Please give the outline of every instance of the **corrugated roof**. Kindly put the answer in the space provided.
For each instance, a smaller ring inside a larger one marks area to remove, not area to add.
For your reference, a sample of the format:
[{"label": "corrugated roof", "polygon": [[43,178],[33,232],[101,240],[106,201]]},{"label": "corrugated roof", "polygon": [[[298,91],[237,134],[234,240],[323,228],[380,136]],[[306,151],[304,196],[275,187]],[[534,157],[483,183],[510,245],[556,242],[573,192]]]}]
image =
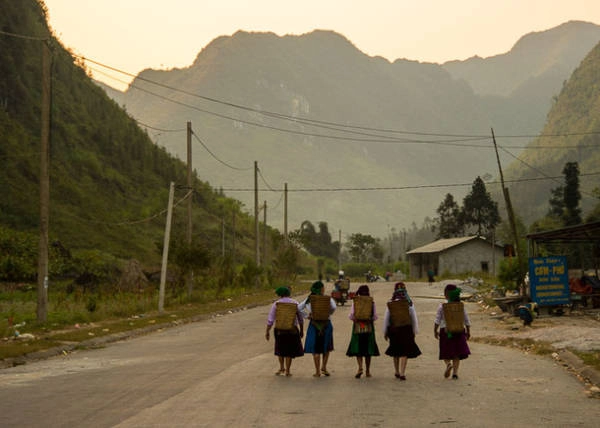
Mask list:
[{"label": "corrugated roof", "polygon": [[444,239],[439,240],[418,248],[412,250],[407,252],[407,254],[426,253],[436,253],[441,252],[447,249],[461,244],[471,240],[479,238],[478,236],[467,236],[469,237],[464,237]]}]

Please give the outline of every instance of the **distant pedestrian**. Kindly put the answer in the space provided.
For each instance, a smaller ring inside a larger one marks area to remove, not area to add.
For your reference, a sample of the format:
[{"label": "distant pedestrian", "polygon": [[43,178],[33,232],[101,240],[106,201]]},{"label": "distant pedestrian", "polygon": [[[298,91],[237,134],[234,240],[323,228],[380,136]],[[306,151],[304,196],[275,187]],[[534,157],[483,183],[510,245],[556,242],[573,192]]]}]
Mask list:
[{"label": "distant pedestrian", "polygon": [[427,272],[428,279],[429,285],[432,285],[435,280],[435,273],[433,269],[434,268],[430,268]]},{"label": "distant pedestrian", "polygon": [[443,377],[448,378],[452,373],[452,379],[458,379],[458,372],[460,361],[467,358],[470,354],[470,350],[467,342],[470,337],[470,321],[464,305],[460,300],[460,295],[461,289],[453,284],[448,284],[445,288],[444,293],[447,303],[441,303],[438,307],[434,323],[434,337],[439,340],[439,359],[444,361],[446,365]]},{"label": "distant pedestrian", "polygon": [[[278,287],[275,292],[280,297],[272,306],[268,314],[265,337],[267,341],[270,339],[270,331],[273,325],[275,325],[274,334],[275,338],[274,353],[278,358],[279,362],[279,369],[275,375],[280,375],[291,376],[290,368],[293,358],[303,356],[304,354],[301,339],[303,336],[303,315],[298,308],[298,302],[290,297],[291,292],[288,287]],[[290,314],[286,317],[282,317],[281,313],[285,311]],[[283,325],[282,318],[286,318],[285,321],[289,324]]]},{"label": "distant pedestrian", "polygon": [[406,372],[407,360],[418,357],[422,353],[415,341],[415,337],[418,332],[418,321],[414,305],[410,298],[403,282],[399,282],[395,284],[395,289],[391,299],[388,303],[384,317],[384,338],[390,342],[385,354],[392,357],[395,371],[395,377],[401,380],[406,380]]},{"label": "distant pedestrian", "polygon": [[336,305],[334,300],[328,296],[327,305],[324,315],[317,312],[318,307],[313,307],[318,302],[324,299],[313,299],[315,303],[311,303],[311,297],[316,296],[323,297],[324,284],[320,281],[315,281],[311,287],[311,294],[302,302],[298,306],[299,310],[305,313],[310,320],[307,330],[304,348],[304,352],[313,354],[315,369],[314,377],[326,376],[330,376],[327,365],[330,352],[334,350],[333,339],[333,327],[329,317],[336,309]]},{"label": "distant pedestrian", "polygon": [[[357,296],[353,301],[349,316],[350,320],[353,320],[351,339],[347,350],[346,355],[350,357],[356,357],[358,366],[358,370],[355,377],[360,378],[363,373],[363,358],[365,363],[365,377],[371,377],[371,357],[380,355],[375,336],[374,322],[377,318],[375,303],[370,296],[370,291],[368,285],[361,285],[356,292]],[[364,308],[357,305],[366,305]]]}]

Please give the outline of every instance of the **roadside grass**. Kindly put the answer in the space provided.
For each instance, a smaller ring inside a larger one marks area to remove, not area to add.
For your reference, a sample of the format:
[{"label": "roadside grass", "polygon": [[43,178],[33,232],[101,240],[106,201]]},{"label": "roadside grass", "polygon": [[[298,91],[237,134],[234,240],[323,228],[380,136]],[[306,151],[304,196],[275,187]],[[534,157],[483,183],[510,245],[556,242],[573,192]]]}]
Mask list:
[{"label": "roadside grass", "polygon": [[591,367],[600,372],[600,351],[587,352],[571,349],[569,350],[576,355],[587,365]]},{"label": "roadside grass", "polygon": [[504,338],[490,337],[472,337],[470,340],[474,342],[500,346],[512,347],[523,351],[529,353],[540,355],[549,355],[556,351],[550,342],[538,341],[527,338],[510,338],[502,337]]},{"label": "roadside grass", "polygon": [[[143,293],[110,292],[100,293],[68,293],[59,287],[49,293],[47,319],[46,323],[38,323],[36,319],[37,296],[30,286],[22,290],[0,288],[0,360],[19,358],[31,353],[66,345],[87,346],[83,343],[91,339],[145,328],[155,325],[179,324],[195,318],[234,310],[244,307],[270,303],[275,300],[274,287],[222,289],[218,294],[215,289],[196,290],[189,299],[186,292],[169,292],[165,297],[165,303],[163,312],[158,312],[158,290],[149,290]],[[299,282],[293,285],[294,294],[306,295],[309,285]]]}]

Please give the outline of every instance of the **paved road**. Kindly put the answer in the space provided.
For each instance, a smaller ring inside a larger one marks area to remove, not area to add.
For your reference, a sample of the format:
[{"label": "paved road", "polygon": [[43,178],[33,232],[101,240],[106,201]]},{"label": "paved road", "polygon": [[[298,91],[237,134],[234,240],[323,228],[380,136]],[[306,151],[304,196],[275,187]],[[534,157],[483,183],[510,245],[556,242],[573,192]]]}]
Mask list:
[{"label": "paved road", "polygon": [[[442,286],[422,283],[408,283],[422,329],[416,340],[425,355],[409,362],[406,382],[394,378],[391,358],[382,354],[386,347],[379,323],[378,342],[382,356],[373,359],[372,378],[355,379],[356,362],[345,356],[351,324],[347,317],[350,308],[341,306],[333,317],[336,349],[330,358],[331,377],[314,378],[311,355],[294,360],[291,378],[273,376],[278,364],[272,353],[273,343],[264,341],[264,324],[269,307],[259,307],[113,344],[103,349],[76,352],[67,356],[0,371],[0,426],[7,427],[294,427],[383,427],[448,425],[460,427],[531,426],[573,427],[598,426],[600,403],[586,396],[583,384],[549,358],[525,354],[514,349],[471,343],[472,356],[462,364],[459,381],[443,379],[443,365],[437,358],[437,344],[432,335],[432,322]],[[392,289],[392,283],[378,283],[370,285],[381,316]],[[468,304],[474,323],[471,334],[477,335],[477,304]]]}]

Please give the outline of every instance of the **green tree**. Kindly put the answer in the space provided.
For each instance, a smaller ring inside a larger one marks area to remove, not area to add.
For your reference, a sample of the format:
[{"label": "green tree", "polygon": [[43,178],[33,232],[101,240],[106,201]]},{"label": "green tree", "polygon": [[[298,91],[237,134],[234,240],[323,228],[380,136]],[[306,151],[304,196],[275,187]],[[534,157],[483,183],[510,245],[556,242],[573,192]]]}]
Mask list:
[{"label": "green tree", "polygon": [[500,217],[497,204],[491,197],[482,179],[478,176],[474,181],[471,192],[463,199],[463,209],[465,225],[477,226],[477,235],[482,236],[487,236],[500,222]]},{"label": "green tree", "polygon": [[563,218],[565,226],[571,226],[581,224],[582,221],[581,216],[581,210],[579,206],[579,203],[581,199],[581,194],[579,190],[579,168],[577,162],[566,162],[563,172],[565,178],[564,193],[564,214]]},{"label": "green tree", "polygon": [[452,194],[448,193],[443,202],[438,206],[437,213],[439,214],[438,223],[438,228],[437,239],[455,237],[463,235],[463,231],[461,211]]},{"label": "green tree", "polygon": [[383,257],[383,250],[377,239],[370,235],[366,235],[359,233],[357,233],[350,236],[346,245],[348,246],[350,254],[354,262],[366,262],[377,257]]}]

